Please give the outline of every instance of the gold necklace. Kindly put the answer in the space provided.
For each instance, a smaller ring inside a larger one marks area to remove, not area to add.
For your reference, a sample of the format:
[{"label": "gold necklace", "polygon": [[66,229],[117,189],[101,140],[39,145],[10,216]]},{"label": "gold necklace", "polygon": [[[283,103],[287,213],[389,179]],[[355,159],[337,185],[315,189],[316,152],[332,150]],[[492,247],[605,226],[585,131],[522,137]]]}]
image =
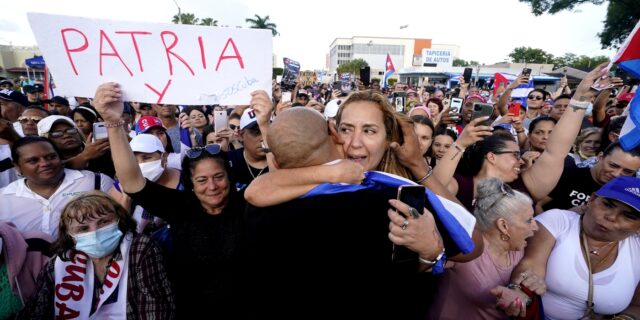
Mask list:
[{"label": "gold necklace", "polygon": [[613,241],[606,244],[596,248],[587,248],[589,249],[589,253],[594,255],[596,256],[600,256],[599,251],[605,248],[614,243],[616,243]]},{"label": "gold necklace", "polygon": [[262,174],[263,172],[268,166],[265,167],[261,169],[257,175],[254,175],[249,164],[249,161],[248,161],[244,152],[243,150],[243,156],[249,172],[253,179],[254,179]]}]

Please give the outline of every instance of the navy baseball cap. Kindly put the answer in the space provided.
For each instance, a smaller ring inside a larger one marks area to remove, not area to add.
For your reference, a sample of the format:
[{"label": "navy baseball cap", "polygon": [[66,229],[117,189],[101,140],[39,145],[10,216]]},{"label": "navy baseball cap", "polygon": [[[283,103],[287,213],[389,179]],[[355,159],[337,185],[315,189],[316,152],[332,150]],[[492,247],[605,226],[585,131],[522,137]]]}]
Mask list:
[{"label": "navy baseball cap", "polygon": [[4,90],[0,90],[0,100],[10,101],[15,102],[24,106],[28,106],[29,104],[28,99],[21,93],[17,91],[6,89],[2,89]]},{"label": "navy baseball cap", "polygon": [[594,193],[601,197],[607,198],[619,201],[628,205],[640,213],[640,179],[634,177],[622,176],[611,180]]}]

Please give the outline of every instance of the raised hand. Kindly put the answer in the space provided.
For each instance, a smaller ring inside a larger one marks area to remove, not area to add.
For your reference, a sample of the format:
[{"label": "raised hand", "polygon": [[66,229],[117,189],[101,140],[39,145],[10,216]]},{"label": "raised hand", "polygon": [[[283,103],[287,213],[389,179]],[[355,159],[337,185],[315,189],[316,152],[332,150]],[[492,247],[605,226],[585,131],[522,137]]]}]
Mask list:
[{"label": "raised hand", "polygon": [[490,136],[493,132],[493,128],[489,126],[482,126],[478,124],[489,119],[489,115],[472,120],[469,124],[467,124],[464,128],[462,132],[456,141],[456,144],[463,148],[467,148],[477,142],[483,140],[486,136]]},{"label": "raised hand", "polygon": [[120,85],[114,82],[108,82],[100,85],[97,89],[93,101],[93,105],[105,122],[115,123],[121,119],[124,107]]}]

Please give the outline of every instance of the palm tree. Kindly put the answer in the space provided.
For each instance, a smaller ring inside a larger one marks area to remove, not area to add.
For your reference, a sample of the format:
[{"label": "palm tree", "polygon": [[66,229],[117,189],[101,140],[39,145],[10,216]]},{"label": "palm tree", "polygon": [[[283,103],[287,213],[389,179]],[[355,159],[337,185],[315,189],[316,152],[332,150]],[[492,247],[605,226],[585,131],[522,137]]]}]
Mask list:
[{"label": "palm tree", "polygon": [[204,18],[200,21],[200,25],[213,26],[218,26],[218,20],[215,20],[211,18]]},{"label": "palm tree", "polygon": [[246,23],[250,23],[250,28],[267,29],[271,30],[272,34],[274,37],[279,34],[277,30],[276,31],[277,25],[269,21],[269,15],[268,15],[263,18],[256,14],[254,15],[255,19],[251,18],[249,18],[245,19]]},{"label": "palm tree", "polygon": [[194,14],[190,13],[181,13],[179,18],[178,14],[174,15],[172,21],[172,22],[177,24],[178,23],[187,24],[191,25],[198,24],[200,18],[196,18]]}]

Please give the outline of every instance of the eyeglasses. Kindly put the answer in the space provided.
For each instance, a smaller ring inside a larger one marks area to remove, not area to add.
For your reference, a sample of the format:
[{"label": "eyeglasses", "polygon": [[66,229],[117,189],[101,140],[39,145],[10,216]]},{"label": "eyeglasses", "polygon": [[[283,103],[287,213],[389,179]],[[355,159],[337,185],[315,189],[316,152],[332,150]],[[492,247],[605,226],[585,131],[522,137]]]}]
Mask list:
[{"label": "eyeglasses", "polygon": [[211,155],[216,155],[220,153],[221,151],[221,145],[219,144],[208,144],[203,147],[197,147],[190,149],[186,152],[186,156],[190,159],[194,159],[198,158],[205,152]]},{"label": "eyeglasses", "polygon": [[542,100],[543,98],[543,96],[531,95],[530,94],[527,98],[531,100]]},{"label": "eyeglasses", "polygon": [[62,131],[53,131],[49,133],[49,137],[54,138],[58,138],[62,137],[65,133],[68,135],[73,135],[78,133],[78,129],[74,128],[70,128]]},{"label": "eyeglasses", "polygon": [[239,129],[239,126],[238,125],[230,124],[229,123],[229,128],[233,130]]},{"label": "eyeglasses", "polygon": [[30,117],[22,116],[17,119],[21,124],[25,124],[29,122],[30,121],[32,121],[37,124],[37,123],[44,118],[40,117]]},{"label": "eyeglasses", "polygon": [[497,154],[513,154],[517,160],[519,160],[521,159],[521,155],[520,151],[508,151],[504,150],[506,151],[497,151],[492,153]]}]

